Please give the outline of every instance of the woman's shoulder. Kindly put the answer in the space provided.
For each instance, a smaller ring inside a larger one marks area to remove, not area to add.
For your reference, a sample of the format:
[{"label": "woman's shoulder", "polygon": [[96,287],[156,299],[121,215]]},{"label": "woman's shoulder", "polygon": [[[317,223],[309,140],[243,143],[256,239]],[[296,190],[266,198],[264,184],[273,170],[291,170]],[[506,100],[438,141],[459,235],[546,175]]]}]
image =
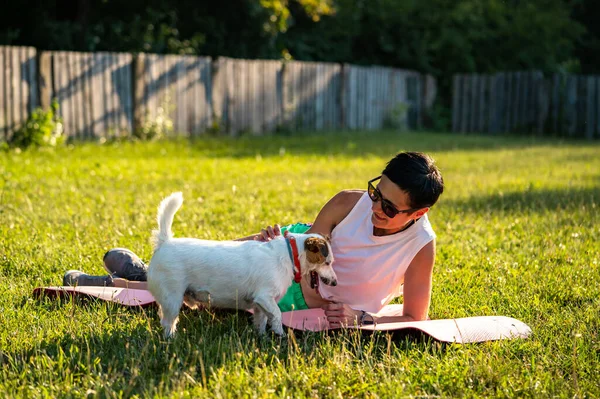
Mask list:
[{"label": "woman's shoulder", "polygon": [[335,209],[336,216],[336,225],[342,221],[353,209],[364,194],[366,190],[349,189],[351,190],[343,190],[338,193],[330,200],[331,208]]},{"label": "woman's shoulder", "polygon": [[322,234],[330,235],[332,231],[350,212],[361,198],[365,191],[363,190],[343,190],[334,195],[323,207],[319,213],[312,226],[309,232],[318,232]]},{"label": "woman's shoulder", "polygon": [[336,205],[341,206],[353,208],[360,199],[364,194],[366,190],[350,189],[341,191],[334,196],[330,201],[335,202]]}]

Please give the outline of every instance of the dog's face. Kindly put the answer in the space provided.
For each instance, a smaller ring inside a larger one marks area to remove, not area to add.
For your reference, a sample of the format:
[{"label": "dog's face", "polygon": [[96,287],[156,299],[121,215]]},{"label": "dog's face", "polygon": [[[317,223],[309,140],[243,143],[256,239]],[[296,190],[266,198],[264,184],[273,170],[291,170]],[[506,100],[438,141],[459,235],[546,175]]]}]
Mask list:
[{"label": "dog's face", "polygon": [[306,239],[304,243],[304,249],[303,254],[300,255],[300,260],[303,261],[303,273],[317,272],[322,282],[327,285],[333,286],[337,286],[337,277],[332,267],[333,261],[333,256],[331,246],[328,240],[320,236],[311,236]]}]

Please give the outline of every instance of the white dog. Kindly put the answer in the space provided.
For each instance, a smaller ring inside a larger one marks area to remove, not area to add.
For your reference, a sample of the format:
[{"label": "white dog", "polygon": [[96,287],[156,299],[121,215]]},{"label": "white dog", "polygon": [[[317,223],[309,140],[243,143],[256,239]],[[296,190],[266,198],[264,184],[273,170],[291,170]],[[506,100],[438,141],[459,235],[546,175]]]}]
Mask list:
[{"label": "white dog", "polygon": [[[267,320],[276,334],[283,335],[281,315],[277,302],[285,293],[294,279],[307,276],[312,272],[316,272],[324,284],[337,285],[337,278],[331,266],[333,259],[331,247],[328,241],[318,234],[290,234],[288,238],[280,237],[267,242],[251,241],[214,241],[189,238],[174,238],[171,229],[174,215],[183,203],[182,193],[177,192],[164,199],[158,209],[158,230],[153,230],[154,252],[148,269],[148,288],[160,306],[159,314],[166,338],[175,333],[180,309],[183,303],[193,308],[202,303],[222,308],[252,309],[254,313],[254,325],[262,335],[266,332]],[[292,259],[293,240],[297,245],[297,264]]]}]

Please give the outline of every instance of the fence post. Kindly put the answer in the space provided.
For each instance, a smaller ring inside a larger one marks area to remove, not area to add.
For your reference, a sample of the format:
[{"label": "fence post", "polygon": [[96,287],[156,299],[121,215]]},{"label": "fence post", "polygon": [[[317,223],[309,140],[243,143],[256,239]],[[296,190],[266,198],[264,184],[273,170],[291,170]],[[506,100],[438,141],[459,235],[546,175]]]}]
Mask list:
[{"label": "fence post", "polygon": [[550,81],[546,80],[541,72],[537,72],[534,88],[536,96],[536,107],[535,111],[537,116],[536,121],[536,133],[540,134],[544,133],[547,124],[550,106],[550,96],[549,91]]}]

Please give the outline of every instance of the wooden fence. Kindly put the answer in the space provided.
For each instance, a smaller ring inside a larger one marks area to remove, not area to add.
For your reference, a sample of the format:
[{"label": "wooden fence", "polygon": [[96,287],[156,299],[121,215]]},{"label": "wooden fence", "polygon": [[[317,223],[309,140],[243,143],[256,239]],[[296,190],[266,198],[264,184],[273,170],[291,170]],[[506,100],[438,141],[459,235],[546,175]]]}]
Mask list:
[{"label": "wooden fence", "polygon": [[35,48],[27,47],[14,47],[0,46],[0,141],[3,137],[8,139],[14,131],[20,128],[27,119],[29,115],[38,104],[37,69],[36,52]]},{"label": "wooden fence", "polygon": [[431,105],[435,90],[435,80],[415,72],[388,68],[321,63],[231,59],[223,57],[215,60],[205,57],[145,54],[53,52],[37,52],[31,47],[0,47],[0,131],[0,139],[6,139],[21,126],[35,107],[49,108],[52,100],[57,99],[66,136],[83,139],[129,135],[134,130],[162,120],[171,122],[173,132],[197,135],[210,129],[233,134],[244,132],[261,134],[282,129],[291,131],[353,129],[373,130],[388,127],[419,128],[425,108]]},{"label": "wooden fence", "polygon": [[285,64],[283,76],[283,126],[290,130],[335,130],[345,127],[342,118],[342,68],[341,64],[306,62],[293,61]]},{"label": "wooden fence", "polygon": [[499,133],[503,132],[564,134],[573,137],[600,138],[600,77],[574,75],[556,74],[546,77],[539,71],[526,72],[500,73],[493,75],[455,75],[453,81],[453,116],[452,127],[454,132],[478,132]]},{"label": "wooden fence", "polygon": [[214,84],[215,99],[214,103],[215,117],[223,130],[232,134],[246,131],[256,134],[274,131],[281,123],[283,118],[282,103],[282,62],[274,61],[244,60],[220,57],[215,63],[216,74]]},{"label": "wooden fence", "polygon": [[40,74],[43,78],[41,102],[45,109],[53,98],[59,102],[59,113],[63,120],[64,131],[70,136],[83,139],[98,137],[125,135],[133,130],[133,113],[131,71],[132,55],[123,53],[87,53],[65,52],[43,52],[40,58]]},{"label": "wooden fence", "polygon": [[383,128],[386,124],[393,125],[420,127],[421,121],[422,87],[420,76],[417,72],[381,67],[369,67],[347,66],[345,70],[346,98],[346,125],[351,129],[357,129],[374,130]]},{"label": "wooden fence", "polygon": [[209,57],[145,54],[139,54],[136,59],[135,87],[136,97],[135,105],[136,125],[140,126],[161,118],[166,118],[173,122],[173,132],[184,132],[195,135],[205,131],[212,125],[212,84],[211,61]]}]

